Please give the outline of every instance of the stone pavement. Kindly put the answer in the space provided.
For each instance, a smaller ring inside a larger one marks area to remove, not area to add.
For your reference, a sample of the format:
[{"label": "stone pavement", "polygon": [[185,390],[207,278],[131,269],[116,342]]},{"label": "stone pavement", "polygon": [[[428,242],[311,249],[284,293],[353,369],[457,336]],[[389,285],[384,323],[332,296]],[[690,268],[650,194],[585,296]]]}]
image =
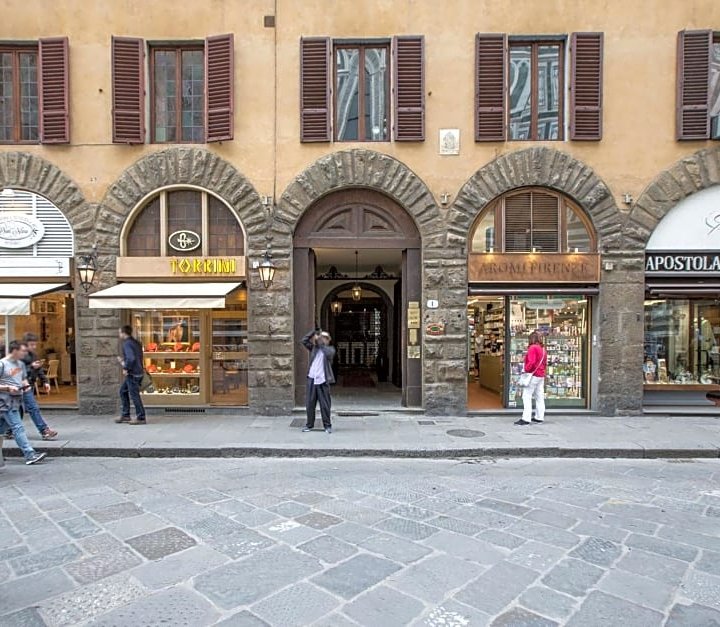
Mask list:
[{"label": "stone pavement", "polygon": [[653,627],[720,625],[720,460],[535,460],[161,459],[58,459],[32,468],[10,459],[0,474],[0,623],[3,627],[85,625],[126,627],[164,625],[284,626],[459,627],[490,626]]},{"label": "stone pavement", "polygon": [[[42,442],[30,423],[26,422],[33,444],[55,456],[185,456],[208,457],[279,456],[311,457],[330,456],[441,457],[632,457],[720,457],[720,416],[670,416],[601,417],[581,414],[568,416],[549,415],[545,424],[520,427],[512,425],[517,416],[432,417],[408,413],[379,413],[371,416],[345,415],[334,416],[334,433],[328,436],[320,428],[321,422],[318,417],[316,433],[300,433],[305,420],[298,415],[283,417],[226,416],[207,414],[152,416],[147,426],[115,425],[111,418],[49,414],[49,421],[60,433],[60,440],[48,443]],[[6,454],[18,453],[13,443],[6,443]]]}]

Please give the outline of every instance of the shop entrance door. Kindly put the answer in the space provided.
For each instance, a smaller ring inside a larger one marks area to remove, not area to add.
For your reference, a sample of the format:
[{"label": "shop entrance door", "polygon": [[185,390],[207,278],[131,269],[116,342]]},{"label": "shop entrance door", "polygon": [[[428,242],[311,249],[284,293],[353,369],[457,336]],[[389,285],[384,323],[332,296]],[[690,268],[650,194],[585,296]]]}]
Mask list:
[{"label": "shop entrance door", "polygon": [[211,391],[210,400],[211,404],[221,405],[244,406],[248,404],[248,362],[247,339],[247,314],[243,311],[213,311],[210,320],[210,329],[211,357],[210,366]]}]

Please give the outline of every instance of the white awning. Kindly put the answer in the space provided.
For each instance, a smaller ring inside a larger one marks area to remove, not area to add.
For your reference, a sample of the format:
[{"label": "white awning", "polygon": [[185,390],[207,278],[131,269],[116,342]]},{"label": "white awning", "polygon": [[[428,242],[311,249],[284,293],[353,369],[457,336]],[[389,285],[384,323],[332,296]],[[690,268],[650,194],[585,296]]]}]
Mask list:
[{"label": "white awning", "polygon": [[200,283],[122,283],[95,293],[89,297],[89,307],[96,309],[200,309],[225,308],[226,304],[225,300],[227,295],[234,290],[242,286],[242,283],[224,283],[202,282]]},{"label": "white awning", "polygon": [[51,292],[68,287],[68,283],[0,283],[0,315],[29,315],[31,312],[30,303],[32,297]]}]

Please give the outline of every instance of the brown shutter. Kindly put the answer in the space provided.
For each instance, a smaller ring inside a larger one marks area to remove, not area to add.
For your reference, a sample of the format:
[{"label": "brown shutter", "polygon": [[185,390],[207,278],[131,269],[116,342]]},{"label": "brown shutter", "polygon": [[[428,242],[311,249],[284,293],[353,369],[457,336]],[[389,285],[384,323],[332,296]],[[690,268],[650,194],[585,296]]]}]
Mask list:
[{"label": "brown shutter", "polygon": [[532,207],[531,192],[527,191],[511,195],[504,199],[504,252],[529,252],[531,248],[532,214]]},{"label": "brown shutter", "polygon": [[424,91],[424,36],[398,36],[393,38],[393,62],[394,98],[393,102],[394,114],[394,140],[399,141],[424,141],[425,102]]},{"label": "brown shutter", "polygon": [[570,139],[575,140],[587,140],[596,141],[602,139],[603,95],[603,33],[582,33],[572,33],[571,42],[572,61],[571,65],[570,108],[571,126]]},{"label": "brown shutter", "polygon": [[330,60],[331,44],[330,39],[325,37],[301,38],[300,47],[301,66],[300,71],[300,133],[302,142],[329,142],[331,138],[330,104],[331,94],[330,84],[331,76],[331,64]]},{"label": "brown shutter", "polygon": [[506,59],[507,39],[506,34],[476,34],[475,82],[475,141],[504,141],[506,137],[505,108],[507,63]]},{"label": "brown shutter", "polygon": [[206,38],[205,61],[206,95],[205,102],[206,132],[206,142],[232,140],[234,128],[234,41],[233,34],[225,34]]},{"label": "brown shutter", "polygon": [[558,196],[540,192],[531,192],[532,210],[532,235],[531,248],[535,248],[540,252],[560,252],[560,240],[559,236],[560,226],[560,204]]},{"label": "brown shutter", "polygon": [[144,114],[145,110],[144,63],[144,43],[143,39],[118,37],[112,36],[112,127],[113,143],[141,144],[145,142]]},{"label": "brown shutter", "polygon": [[69,64],[68,41],[67,37],[39,39],[39,66],[38,71],[39,83],[38,87],[39,97],[40,139],[42,143],[69,143],[70,139],[69,122]]},{"label": "brown shutter", "polygon": [[678,33],[677,56],[677,92],[676,115],[676,139],[681,140],[700,140],[709,138],[709,89],[710,61],[712,45],[712,33],[709,29],[702,31],[682,31]]}]

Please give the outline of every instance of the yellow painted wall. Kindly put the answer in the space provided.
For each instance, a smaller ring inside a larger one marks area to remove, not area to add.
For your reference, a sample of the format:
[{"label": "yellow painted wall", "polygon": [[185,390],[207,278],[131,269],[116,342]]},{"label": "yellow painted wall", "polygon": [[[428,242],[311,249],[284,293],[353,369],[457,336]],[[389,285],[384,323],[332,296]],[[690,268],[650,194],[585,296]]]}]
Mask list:
[{"label": "yellow painted wall", "polygon": [[[592,167],[608,183],[619,203],[625,191],[637,197],[656,174],[706,143],[675,141],[675,91],[676,35],[680,29],[720,28],[720,3],[715,0],[293,0],[204,0],[198,3],[167,0],[3,0],[0,40],[33,40],[43,36],[66,35],[70,38],[72,142],[71,146],[0,146],[0,150],[23,150],[37,153],[59,166],[79,184],[88,201],[100,201],[108,187],[135,159],[168,145],[123,146],[111,144],[110,36],[139,36],[149,40],[198,40],[213,34],[235,32],[235,140],[210,146],[251,180],[260,194],[280,195],[291,180],[318,157],[336,150],[360,146],[391,154],[410,166],[428,185],[437,198],[443,191],[454,195],[473,172],[501,153],[528,147],[529,142],[477,143],[473,141],[473,90],[474,36],[476,32],[506,32],[510,34],[568,34],[574,31],[604,31],[604,134],[602,142],[541,142],[547,146],[569,152]],[[338,38],[388,37],[395,34],[424,34],[426,39],[426,139],[425,143],[301,144],[299,140],[299,37],[325,35]],[[461,128],[461,155],[441,157],[437,154],[439,128]],[[263,27],[263,16],[276,14],[277,29]]]}]

